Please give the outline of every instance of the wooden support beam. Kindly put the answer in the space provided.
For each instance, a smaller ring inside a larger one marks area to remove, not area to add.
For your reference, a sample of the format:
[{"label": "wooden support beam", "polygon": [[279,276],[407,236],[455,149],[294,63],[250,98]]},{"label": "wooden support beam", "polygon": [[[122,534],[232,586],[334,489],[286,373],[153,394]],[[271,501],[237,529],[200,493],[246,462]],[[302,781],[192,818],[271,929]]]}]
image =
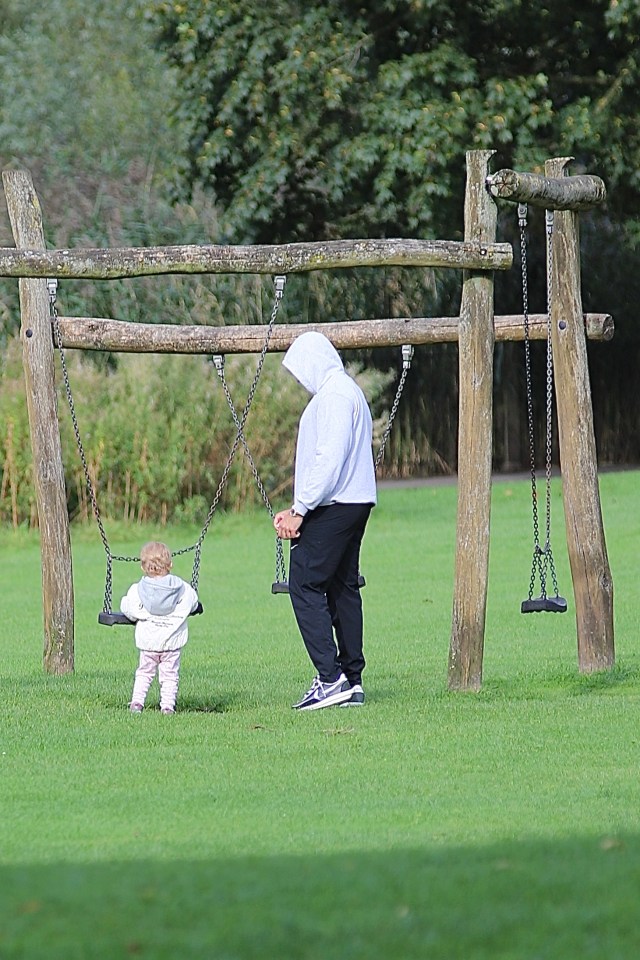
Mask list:
[{"label": "wooden support beam", "polygon": [[[117,320],[76,317],[58,317],[64,348],[101,351],[147,353],[212,354],[260,353],[268,330],[267,325],[239,325],[218,327],[139,323]],[[459,317],[405,318],[345,321],[319,324],[279,324],[274,327],[268,348],[270,352],[284,352],[297,336],[306,331],[313,330],[324,333],[338,349],[393,346],[409,343],[414,345],[458,341]],[[611,340],[614,333],[613,318],[608,314],[585,314],[583,318],[587,337],[597,341]],[[525,339],[523,316],[495,316],[495,337],[497,341],[516,341]],[[529,315],[529,333],[531,339],[545,339],[547,335],[547,316],[540,314]]]},{"label": "wooden support beam", "polygon": [[[575,599],[579,670],[587,673],[608,668],[614,664],[613,584],[607,555],[601,509],[590,381],[582,315],[578,218],[576,212],[555,212],[552,239],[553,256],[551,325],[560,455],[567,542]],[[562,177],[569,157],[547,161],[545,169],[551,177]]]},{"label": "wooden support beam", "polygon": [[[60,436],[57,415],[54,375],[54,357],[46,282],[40,279],[21,279],[19,283],[21,315],[21,340],[33,460],[33,472],[40,531],[44,627],[44,670],[54,674],[64,674],[74,671],[74,605],[70,540]],[[17,247],[44,248],[45,244],[40,205],[30,176],[22,171],[5,171],[2,175],[11,225]]]},{"label": "wooden support beam", "polygon": [[[488,577],[491,489],[493,400],[494,302],[494,282],[492,274],[473,271],[464,271],[459,333],[458,500],[454,595],[448,669],[448,685],[451,690],[477,691],[481,688]],[[496,235],[497,207],[485,187],[489,161],[494,152],[478,150],[467,152],[467,182],[465,198],[465,240],[483,245],[493,243]]]},{"label": "wooden support beam", "polygon": [[92,279],[110,279],[167,274],[291,274],[328,269],[381,266],[433,267],[484,270],[507,270],[512,266],[513,254],[511,244],[403,239],[373,239],[244,246],[214,245],[193,245],[135,248],[64,249],[50,250],[0,248],[0,277],[24,277]]},{"label": "wooden support beam", "polygon": [[554,177],[518,172],[507,168],[487,176],[487,186],[492,196],[501,199],[557,210],[587,210],[602,204],[606,198],[606,188],[604,183],[599,177],[588,175]]}]

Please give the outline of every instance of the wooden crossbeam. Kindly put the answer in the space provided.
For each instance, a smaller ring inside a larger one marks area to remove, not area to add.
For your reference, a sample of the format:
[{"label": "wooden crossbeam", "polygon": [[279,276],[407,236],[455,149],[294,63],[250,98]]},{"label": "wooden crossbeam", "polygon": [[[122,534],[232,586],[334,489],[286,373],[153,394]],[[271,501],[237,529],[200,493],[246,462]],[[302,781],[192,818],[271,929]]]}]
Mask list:
[{"label": "wooden crossbeam", "polygon": [[499,243],[483,246],[477,243],[440,240],[389,239],[385,240],[347,240],[251,246],[200,245],[45,250],[0,248],[0,277],[86,279],[113,279],[166,274],[291,274],[330,269],[381,266],[434,267],[480,270],[506,270],[511,267],[513,258],[511,244]]},{"label": "wooden crossbeam", "polygon": [[[218,327],[139,323],[109,319],[74,317],[59,317],[63,347],[100,351],[147,353],[206,354],[256,353],[261,351],[268,329],[266,325],[238,325]],[[323,332],[338,349],[392,346],[408,343],[419,344],[458,341],[459,317],[437,317],[360,320],[318,324],[279,324],[274,327],[269,346],[271,352],[285,351],[297,336],[309,330]],[[587,337],[599,341],[611,340],[614,330],[613,318],[608,314],[585,314],[583,318]],[[499,341],[516,341],[524,339],[523,317],[515,316],[495,316],[495,338]],[[529,315],[529,334],[531,339],[545,339],[547,335],[547,316],[542,314]]]}]

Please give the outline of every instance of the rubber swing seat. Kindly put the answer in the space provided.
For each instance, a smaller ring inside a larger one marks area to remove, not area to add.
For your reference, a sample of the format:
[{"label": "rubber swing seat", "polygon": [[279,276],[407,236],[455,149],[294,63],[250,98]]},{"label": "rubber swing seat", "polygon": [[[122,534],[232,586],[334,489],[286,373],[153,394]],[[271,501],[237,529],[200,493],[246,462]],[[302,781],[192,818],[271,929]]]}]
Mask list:
[{"label": "rubber swing seat", "polygon": [[524,600],[521,605],[521,613],[526,614],[526,613],[545,612],[563,613],[567,611],[567,600],[559,595],[554,597],[542,597]]},{"label": "rubber swing seat", "polygon": [[[102,611],[98,617],[98,624],[110,626],[122,625],[129,626],[134,626],[136,621],[131,620],[124,614],[118,611]],[[199,615],[204,612],[202,604],[199,602],[196,608],[191,612],[190,616]]]},{"label": "rubber swing seat", "polygon": [[[271,590],[272,594],[289,594],[289,586],[288,581],[277,581],[272,583]],[[358,588],[360,589],[366,586],[366,581],[363,575],[359,573],[358,578]]]}]

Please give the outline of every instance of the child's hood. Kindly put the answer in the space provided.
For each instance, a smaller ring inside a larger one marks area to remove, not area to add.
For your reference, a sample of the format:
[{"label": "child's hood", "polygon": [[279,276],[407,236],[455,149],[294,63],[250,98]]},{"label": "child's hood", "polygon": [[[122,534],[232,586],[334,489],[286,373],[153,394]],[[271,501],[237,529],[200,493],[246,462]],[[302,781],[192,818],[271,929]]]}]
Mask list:
[{"label": "child's hood", "polygon": [[138,592],[143,605],[152,615],[166,615],[173,612],[184,591],[184,581],[175,575],[170,574],[160,577],[149,577],[145,576],[139,581]]}]

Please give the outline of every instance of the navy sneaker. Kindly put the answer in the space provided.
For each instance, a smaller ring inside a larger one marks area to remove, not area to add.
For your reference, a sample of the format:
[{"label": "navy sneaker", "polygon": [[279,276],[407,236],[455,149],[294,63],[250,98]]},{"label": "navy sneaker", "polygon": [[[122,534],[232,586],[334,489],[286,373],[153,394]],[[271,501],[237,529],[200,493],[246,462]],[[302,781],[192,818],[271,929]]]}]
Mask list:
[{"label": "navy sneaker", "polygon": [[354,684],[351,688],[351,695],[349,699],[340,704],[341,707],[346,707],[363,706],[365,702],[365,696],[363,688],[360,684]]},{"label": "navy sneaker", "polygon": [[349,699],[352,691],[345,675],[341,674],[335,682],[329,683],[320,682],[319,676],[315,678],[310,688],[300,701],[293,705],[293,709],[306,710],[314,710],[340,704]]}]

